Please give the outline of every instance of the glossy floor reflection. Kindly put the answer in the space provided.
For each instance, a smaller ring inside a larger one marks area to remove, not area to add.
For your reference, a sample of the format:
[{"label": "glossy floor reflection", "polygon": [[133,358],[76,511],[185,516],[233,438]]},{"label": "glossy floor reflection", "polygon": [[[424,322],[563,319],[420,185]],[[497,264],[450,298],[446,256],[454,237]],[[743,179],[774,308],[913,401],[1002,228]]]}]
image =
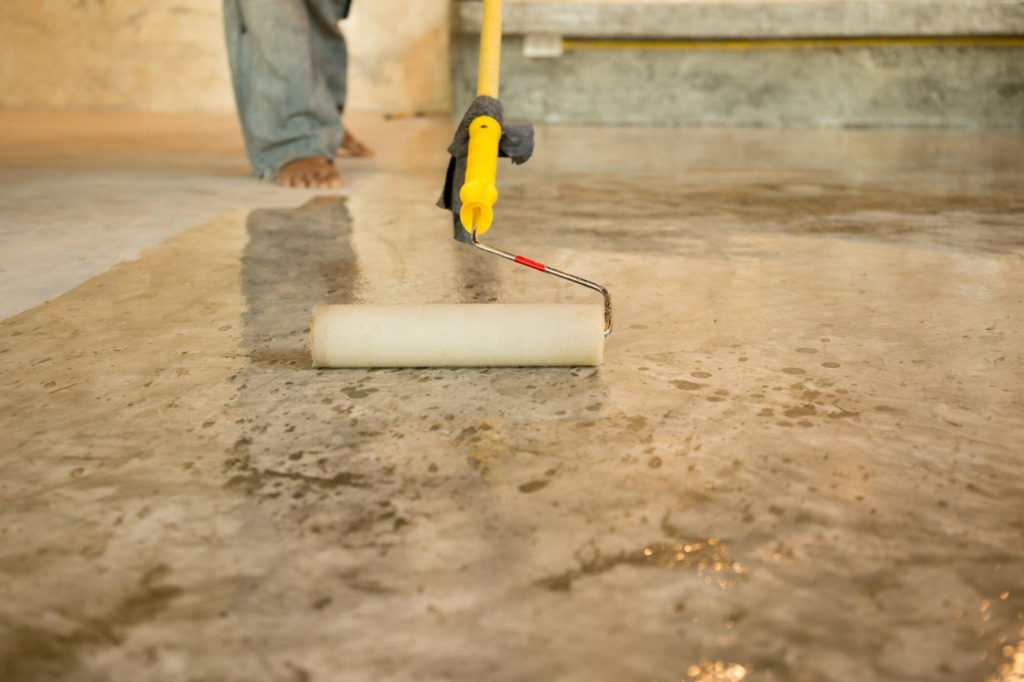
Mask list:
[{"label": "glossy floor reflection", "polygon": [[624,131],[624,139],[644,156],[612,162],[613,131],[543,130],[537,165],[503,172],[495,243],[608,285],[616,300],[616,327],[600,369],[310,370],[306,335],[311,307],[326,302],[590,301],[592,293],[479,254],[451,240],[449,219],[432,205],[440,186],[436,170],[391,163],[361,177],[347,197],[322,197],[293,210],[269,209],[223,216],[0,325],[0,432],[0,679],[7,680],[914,680],[1020,679],[1024,665],[1024,479],[1020,441],[1024,420],[1024,138],[1013,135]]}]

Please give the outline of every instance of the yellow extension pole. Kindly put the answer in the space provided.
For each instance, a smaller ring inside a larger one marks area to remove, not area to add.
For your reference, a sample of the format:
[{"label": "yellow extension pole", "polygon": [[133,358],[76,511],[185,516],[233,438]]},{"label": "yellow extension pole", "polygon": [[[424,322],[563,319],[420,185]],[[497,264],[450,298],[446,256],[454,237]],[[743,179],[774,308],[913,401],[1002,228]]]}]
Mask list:
[{"label": "yellow extension pole", "polygon": [[[465,180],[459,194],[463,203],[460,213],[460,221],[467,232],[482,234],[488,230],[493,220],[493,206],[499,196],[495,185],[499,142],[501,135],[500,125],[493,117],[480,116],[472,121],[469,132],[470,138]],[[481,32],[477,95],[498,98],[502,30],[502,0],[484,0]]]},{"label": "yellow extension pole", "polygon": [[483,9],[477,91],[477,96],[487,96],[497,99],[499,88],[499,76],[502,30],[502,0],[484,0]]}]

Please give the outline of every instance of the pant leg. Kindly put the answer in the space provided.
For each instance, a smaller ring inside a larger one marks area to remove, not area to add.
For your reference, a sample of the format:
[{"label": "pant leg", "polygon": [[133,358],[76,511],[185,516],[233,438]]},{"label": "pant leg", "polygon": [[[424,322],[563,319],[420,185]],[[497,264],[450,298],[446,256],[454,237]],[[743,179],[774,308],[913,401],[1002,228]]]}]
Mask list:
[{"label": "pant leg", "polygon": [[324,74],[339,112],[344,109],[347,85],[347,49],[344,37],[338,23],[347,16],[351,0],[306,0],[314,28],[313,33],[313,48],[314,62],[320,70]]},{"label": "pant leg", "polygon": [[342,135],[337,106],[327,79],[314,58],[313,38],[314,22],[305,0],[224,0],[226,36],[237,105],[248,154],[256,177],[271,178],[281,166],[298,158],[316,156],[335,157]]}]

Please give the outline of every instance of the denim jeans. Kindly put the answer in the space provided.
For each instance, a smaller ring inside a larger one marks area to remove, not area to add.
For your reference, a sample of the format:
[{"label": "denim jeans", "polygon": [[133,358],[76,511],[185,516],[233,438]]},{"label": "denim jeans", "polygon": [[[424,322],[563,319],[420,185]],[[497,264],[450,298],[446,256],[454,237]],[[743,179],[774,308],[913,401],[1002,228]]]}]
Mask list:
[{"label": "denim jeans", "polygon": [[338,22],[347,15],[349,0],[224,0],[226,39],[236,101],[247,152],[255,175],[262,178],[272,178],[281,166],[295,159],[313,156],[335,157],[343,136],[339,115],[345,103],[347,55],[346,46]]}]

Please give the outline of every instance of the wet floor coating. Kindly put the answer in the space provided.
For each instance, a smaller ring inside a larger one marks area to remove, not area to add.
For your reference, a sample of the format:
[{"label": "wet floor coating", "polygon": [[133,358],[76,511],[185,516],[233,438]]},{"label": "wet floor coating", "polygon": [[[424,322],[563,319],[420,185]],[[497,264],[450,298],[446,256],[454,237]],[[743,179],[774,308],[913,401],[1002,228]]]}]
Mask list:
[{"label": "wet floor coating", "polygon": [[963,173],[904,152],[898,173],[882,147],[829,170],[699,169],[657,177],[642,167],[585,169],[585,149],[560,169],[547,162],[503,174],[494,243],[605,284],[615,296],[616,328],[599,369],[309,370],[308,314],[317,303],[592,302],[595,294],[455,244],[436,200],[439,173],[391,168],[360,177],[347,198],[322,198],[297,209],[225,215],[0,326],[2,469],[0,497],[0,679],[374,680],[1017,680],[1024,672],[1024,486],[1019,438],[1024,423],[1024,232],[1021,169],[984,157]]}]

